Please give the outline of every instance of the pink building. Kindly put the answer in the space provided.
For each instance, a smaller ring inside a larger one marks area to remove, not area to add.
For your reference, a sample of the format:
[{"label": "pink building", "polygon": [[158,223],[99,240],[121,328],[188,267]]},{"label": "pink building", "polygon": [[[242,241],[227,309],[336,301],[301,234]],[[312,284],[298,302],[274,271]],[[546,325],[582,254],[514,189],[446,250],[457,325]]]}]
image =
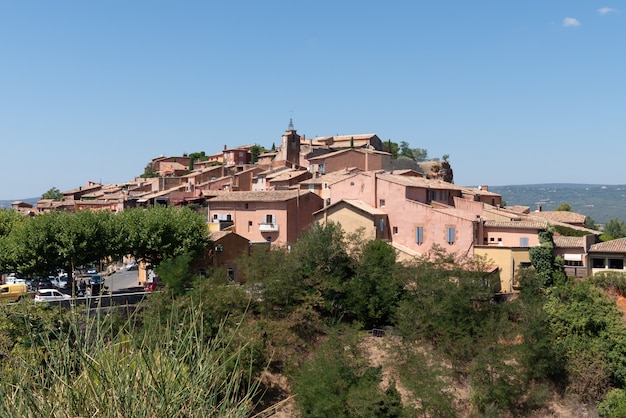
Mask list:
[{"label": "pink building", "polygon": [[321,198],[313,193],[297,190],[280,190],[278,191],[248,192],[231,192],[214,197],[208,201],[208,216],[209,222],[220,224],[220,229],[230,228],[251,242],[268,242],[280,244],[286,244],[295,242],[300,234],[310,228],[314,221],[313,213],[324,207]]}]

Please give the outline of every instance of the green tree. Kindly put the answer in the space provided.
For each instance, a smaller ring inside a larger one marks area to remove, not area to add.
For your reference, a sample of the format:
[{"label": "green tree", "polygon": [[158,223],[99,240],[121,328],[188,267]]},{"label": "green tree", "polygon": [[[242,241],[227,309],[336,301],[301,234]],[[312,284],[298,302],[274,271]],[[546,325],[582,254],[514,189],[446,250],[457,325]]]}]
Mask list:
[{"label": "green tree", "polygon": [[614,218],[606,222],[602,229],[604,233],[609,235],[615,239],[620,238],[626,237],[626,224],[622,221],[618,219]]},{"label": "green tree", "polygon": [[594,230],[599,230],[599,226],[596,223],[594,219],[586,215],[584,223],[585,228],[586,228]]},{"label": "green tree", "polygon": [[251,163],[254,164],[258,161],[259,155],[264,152],[265,152],[264,148],[256,144],[255,144],[250,148],[251,156]]},{"label": "green tree", "polygon": [[138,177],[143,178],[154,178],[159,176],[158,172],[155,169],[152,163],[153,162],[149,162],[144,169],[144,172]]},{"label": "green tree", "polygon": [[290,254],[297,262],[297,273],[309,291],[320,295],[324,311],[334,317],[339,317],[345,311],[346,282],[351,275],[354,262],[348,253],[348,247],[345,234],[339,223],[329,222],[325,224],[316,223],[310,230],[303,233],[292,247]]},{"label": "green tree", "polygon": [[117,214],[117,218],[120,223],[118,230],[119,238],[124,240],[125,245],[122,251],[133,256],[137,259],[156,267],[165,259],[175,257],[186,253],[197,254],[205,250],[208,243],[208,234],[204,217],[188,208],[166,207],[157,206],[147,210],[141,209],[130,209]]},{"label": "green tree", "polygon": [[63,198],[63,194],[58,188],[54,187],[42,194],[42,199],[51,199],[55,201],[59,201]]},{"label": "green tree", "polygon": [[418,148],[410,148],[410,145],[405,141],[401,141],[399,147],[399,155],[407,157],[416,161],[425,161],[428,157],[428,153],[426,149]]},{"label": "green tree", "polygon": [[397,143],[393,142],[390,139],[384,143],[383,146],[384,151],[390,153],[392,159],[397,159],[398,157],[399,147]]},{"label": "green tree", "polygon": [[564,274],[562,269],[563,265],[562,259],[555,257],[553,252],[554,246],[551,230],[539,232],[539,237],[540,245],[530,248],[529,252],[529,256],[531,263],[537,274],[543,281],[544,286],[551,286],[558,280],[564,278]]},{"label": "green tree", "polygon": [[347,285],[348,290],[349,308],[355,317],[367,327],[376,325],[381,326],[389,324],[391,316],[394,314],[402,292],[402,284],[396,274],[396,252],[389,244],[380,240],[373,240],[366,243],[357,264],[356,273]]},{"label": "green tree", "polygon": [[381,374],[380,368],[368,367],[360,360],[364,355],[360,352],[358,334],[352,330],[332,331],[327,341],[315,350],[311,359],[305,362],[294,374],[293,383],[298,409],[301,417],[404,417],[404,412],[399,395],[395,389],[384,391],[380,388]]},{"label": "green tree", "polygon": [[567,203],[561,203],[557,208],[556,206],[555,211],[571,211],[571,206]]},{"label": "green tree", "polygon": [[202,152],[197,152],[191,153],[187,156],[190,158],[189,167],[190,170],[193,170],[195,162],[202,161],[204,161],[208,159],[204,151],[200,151]]}]

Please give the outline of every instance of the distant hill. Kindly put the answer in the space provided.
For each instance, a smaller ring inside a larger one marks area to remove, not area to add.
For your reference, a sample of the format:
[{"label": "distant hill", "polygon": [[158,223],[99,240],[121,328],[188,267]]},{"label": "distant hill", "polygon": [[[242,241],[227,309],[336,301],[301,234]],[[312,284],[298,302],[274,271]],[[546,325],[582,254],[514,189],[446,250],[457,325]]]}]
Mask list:
[{"label": "distant hill", "polygon": [[533,212],[540,206],[542,210],[547,211],[553,210],[561,204],[566,203],[570,205],[572,211],[591,217],[598,224],[603,224],[612,219],[626,220],[626,185],[604,185],[582,184],[543,184],[496,186],[489,186],[489,191],[500,194],[508,206],[517,205],[528,206]]}]

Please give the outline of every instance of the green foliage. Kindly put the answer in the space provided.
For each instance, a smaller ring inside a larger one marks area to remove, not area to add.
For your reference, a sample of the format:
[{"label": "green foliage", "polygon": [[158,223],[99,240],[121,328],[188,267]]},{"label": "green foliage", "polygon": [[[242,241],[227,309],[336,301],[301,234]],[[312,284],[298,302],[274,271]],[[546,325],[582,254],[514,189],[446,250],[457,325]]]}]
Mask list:
[{"label": "green foliage", "polygon": [[623,389],[612,389],[607,393],[605,398],[598,405],[598,413],[601,418],[626,418],[626,391]]},{"label": "green foliage", "polygon": [[396,252],[389,244],[379,240],[373,240],[365,244],[357,265],[355,274],[346,286],[348,290],[348,308],[367,327],[380,326],[390,323],[390,319],[396,308],[402,293],[402,284],[396,273]]},{"label": "green foliage", "polygon": [[406,341],[394,351],[399,380],[403,387],[411,392],[415,399],[419,399],[419,405],[412,405],[416,412],[422,416],[445,417],[455,417],[456,413],[453,407],[453,395],[445,389],[453,377],[452,372],[440,364],[446,361],[434,356],[434,354],[419,350],[416,344],[411,341]]},{"label": "green foliage", "polygon": [[401,141],[399,148],[399,155],[404,156],[416,161],[425,161],[428,157],[428,153],[426,149],[418,148],[410,148],[409,144],[405,141]]},{"label": "green foliage", "polygon": [[479,258],[471,259],[462,258],[436,248],[430,259],[425,258],[417,259],[414,264],[405,270],[406,291],[395,316],[395,322],[400,335],[410,340],[422,340],[428,342],[437,350],[446,354],[454,367],[459,370],[465,369],[472,358],[476,355],[477,341],[494,335],[493,330],[486,328],[493,315],[497,314],[491,301],[493,294],[484,261]]},{"label": "green foliage", "polygon": [[190,159],[189,166],[189,170],[193,170],[195,162],[200,161],[204,161],[208,159],[204,151],[200,151],[202,152],[194,152],[189,154],[188,156]]},{"label": "green foliage", "polygon": [[600,230],[600,227],[596,224],[595,220],[590,217],[591,216],[586,216],[585,219],[584,224],[585,228],[595,230]]},{"label": "green foliage", "polygon": [[623,221],[616,219],[611,219],[603,225],[602,231],[606,234],[610,236],[615,239],[626,237],[626,225]]},{"label": "green foliage", "polygon": [[571,206],[567,203],[562,203],[554,209],[556,210],[554,211],[571,211]]},{"label": "green foliage", "polygon": [[309,230],[304,233],[293,246],[289,256],[295,259],[296,267],[295,273],[298,275],[304,286],[309,288],[308,293],[312,295],[317,294],[321,296],[320,303],[324,313],[336,318],[342,315],[345,309],[346,290],[345,285],[352,274],[353,260],[348,254],[345,234],[339,223],[330,222],[325,224],[316,224]]},{"label": "green foliage", "polygon": [[554,287],[549,291],[545,308],[550,317],[550,325],[555,337],[555,346],[565,360],[565,369],[568,375],[568,390],[586,400],[600,400],[611,387],[623,387],[626,382],[626,327],[615,304],[588,281],[584,281]]},{"label": "green foliage", "polygon": [[543,286],[551,286],[556,282],[564,279],[563,266],[563,262],[560,258],[556,258],[553,253],[554,245],[552,238],[552,234],[551,230],[539,232],[540,245],[530,248],[529,253],[530,262],[537,273],[537,276],[543,280]]},{"label": "green foliage", "polygon": [[186,289],[189,288],[194,278],[193,274],[189,272],[190,263],[194,260],[190,253],[185,253],[174,257],[163,260],[155,270],[159,276],[168,287],[168,290],[172,291],[175,295],[179,295],[185,292]]},{"label": "green foliage", "polygon": [[605,290],[612,291],[616,291],[622,295],[626,295],[626,274],[616,271],[604,271],[593,274],[595,275],[588,277],[589,282],[595,286]]},{"label": "green foliage", "polygon": [[155,169],[152,164],[152,162],[149,162],[144,169],[144,172],[138,177],[143,178],[152,178],[159,177],[159,174]]},{"label": "green foliage", "polygon": [[63,268],[67,271],[72,271],[73,267],[107,259],[119,259],[122,255],[130,254],[155,266],[164,259],[187,253],[203,251],[208,242],[208,237],[204,216],[194,212],[187,208],[173,208],[158,207],[149,209],[132,209],[116,214],[105,211],[80,211],[73,213],[58,211],[46,213],[33,217],[12,218],[11,216],[0,216],[0,245],[0,265],[3,269],[42,276],[46,276],[57,268]]},{"label": "green foliage", "polygon": [[42,194],[42,199],[51,199],[55,201],[59,201],[63,198],[63,194],[58,188],[54,187]]},{"label": "green foliage", "polygon": [[404,415],[399,395],[395,389],[384,391],[380,388],[381,374],[380,368],[372,368],[362,362],[363,355],[360,351],[358,333],[348,330],[331,333],[328,340],[315,350],[313,357],[302,365],[293,376],[293,385],[299,412],[302,417],[400,417]]},{"label": "green foliage", "polygon": [[197,254],[204,250],[208,244],[208,236],[204,217],[200,214],[194,212],[187,208],[166,207],[158,206],[147,210],[138,208],[126,210],[116,215],[119,225],[118,233],[120,238],[125,244],[123,251],[156,267],[165,259],[188,253]]},{"label": "green foliage", "polygon": [[258,161],[258,158],[261,153],[265,152],[265,149],[261,146],[255,144],[250,148],[251,158],[251,163],[254,164]]},{"label": "green foliage", "polygon": [[555,232],[563,236],[580,237],[582,237],[590,234],[590,232],[586,231],[565,226],[566,225],[556,225],[552,226],[552,228]]},{"label": "green foliage", "polygon": [[59,330],[51,320],[45,322],[55,331],[31,348],[20,352],[13,351],[8,357],[1,360],[3,378],[0,382],[0,416],[43,416],[76,417],[82,416],[169,417],[219,416],[246,417],[251,415],[258,386],[245,361],[249,352],[248,347],[221,330],[209,340],[204,333],[200,313],[193,307],[185,311],[170,306],[170,322],[167,327],[150,328],[152,323],[148,323],[142,333],[136,333],[137,324],[132,318],[118,331],[108,328],[103,318],[82,317],[78,311],[70,312],[71,326],[66,330]]},{"label": "green foliage", "polygon": [[398,157],[399,147],[397,143],[393,142],[389,139],[389,140],[383,143],[383,150],[391,154],[391,158],[393,159],[397,159]]}]

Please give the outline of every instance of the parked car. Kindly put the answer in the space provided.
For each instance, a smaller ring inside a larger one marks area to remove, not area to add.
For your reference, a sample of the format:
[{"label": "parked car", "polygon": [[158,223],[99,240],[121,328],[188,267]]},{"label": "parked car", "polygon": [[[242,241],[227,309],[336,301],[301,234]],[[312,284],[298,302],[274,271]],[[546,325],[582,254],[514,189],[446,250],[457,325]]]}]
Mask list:
[{"label": "parked car", "polygon": [[8,284],[0,285],[0,301],[16,302],[20,300],[28,294],[26,284],[24,283],[14,283],[12,284]]},{"label": "parked car", "polygon": [[104,285],[105,281],[104,277],[100,275],[94,275],[90,278],[88,286],[91,290],[90,294],[94,296],[100,294],[106,291],[107,287]]},{"label": "parked car", "polygon": [[16,273],[10,273],[7,277],[4,284],[26,284],[26,279],[17,275]]},{"label": "parked car", "polygon": [[63,276],[56,277],[50,280],[55,287],[62,289],[66,288],[68,283],[68,279],[67,275],[61,275]]},{"label": "parked car", "polygon": [[35,294],[34,301],[37,302],[47,302],[68,300],[71,299],[71,296],[63,293],[56,289],[41,289]]},{"label": "parked car", "polygon": [[55,287],[50,278],[41,278],[34,280],[31,285],[34,291],[38,291],[42,289],[51,289],[55,288]]},{"label": "parked car", "polygon": [[125,270],[127,271],[136,270],[138,269],[138,265],[137,261],[131,261],[125,265]]},{"label": "parked car", "polygon": [[92,267],[86,270],[86,274],[89,275],[93,275],[97,274],[97,269]]}]

